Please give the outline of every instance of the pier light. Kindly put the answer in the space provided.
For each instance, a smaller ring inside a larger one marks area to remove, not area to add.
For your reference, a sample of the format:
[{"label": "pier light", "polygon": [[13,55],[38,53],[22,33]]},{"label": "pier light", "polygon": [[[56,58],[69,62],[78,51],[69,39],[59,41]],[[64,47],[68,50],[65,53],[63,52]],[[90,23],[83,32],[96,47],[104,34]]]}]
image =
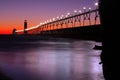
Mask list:
[{"label": "pier light", "polygon": [[84,13],[86,11],[86,7],[83,7]]},{"label": "pier light", "polygon": [[42,23],[39,24],[42,25]]},{"label": "pier light", "polygon": [[63,19],[64,15],[61,15],[61,19]]},{"label": "pier light", "polygon": [[74,10],[74,13],[77,13],[77,10]]},{"label": "pier light", "polygon": [[83,7],[84,11],[86,8],[87,7]]},{"label": "pier light", "polygon": [[56,18],[59,19],[59,16]]},{"label": "pier light", "polygon": [[39,24],[42,25],[42,23]]},{"label": "pier light", "polygon": [[75,15],[74,13],[75,16],[77,14],[77,10],[74,10]]},{"label": "pier light", "polygon": [[67,13],[66,17],[68,17],[70,14],[71,13]]},{"label": "pier light", "polygon": [[80,11],[79,9],[79,13],[82,13],[81,9]]},{"label": "pier light", "polygon": [[47,23],[49,23],[49,20],[47,20]]},{"label": "pier light", "polygon": [[91,9],[91,7],[89,7],[89,12]]},{"label": "pier light", "polygon": [[97,3],[96,1],[95,6],[98,6],[98,2]]},{"label": "pier light", "polygon": [[58,21],[60,19],[58,15],[57,17]]},{"label": "pier light", "polygon": [[54,21],[55,21],[55,18],[51,19]]},{"label": "pier light", "polygon": [[67,15],[70,15],[70,13],[67,13]]},{"label": "pier light", "polygon": [[64,17],[64,15],[61,15],[61,17]]},{"label": "pier light", "polygon": [[97,2],[94,4],[97,10],[98,7],[98,2]]},{"label": "pier light", "polygon": [[52,22],[51,18],[50,21],[51,22]]},{"label": "pier light", "polygon": [[68,17],[68,15],[65,16]]},{"label": "pier light", "polygon": [[46,24],[48,22],[45,21],[44,23]]}]

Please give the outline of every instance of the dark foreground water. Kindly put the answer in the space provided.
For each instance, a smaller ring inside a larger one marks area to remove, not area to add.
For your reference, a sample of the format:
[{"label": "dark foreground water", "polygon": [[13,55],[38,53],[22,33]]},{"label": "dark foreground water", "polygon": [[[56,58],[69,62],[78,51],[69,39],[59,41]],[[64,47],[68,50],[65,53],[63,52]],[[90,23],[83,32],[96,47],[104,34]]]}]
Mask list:
[{"label": "dark foreground water", "polygon": [[93,48],[97,43],[97,45],[101,45],[101,43],[99,42],[91,41],[87,41],[63,39],[53,39],[51,40],[39,41],[35,42],[31,42],[4,44],[0,44],[0,78],[1,76],[0,80],[43,80],[105,80],[103,79],[102,70],[102,66],[99,64],[100,60],[99,56],[101,52],[101,50],[94,50]]}]

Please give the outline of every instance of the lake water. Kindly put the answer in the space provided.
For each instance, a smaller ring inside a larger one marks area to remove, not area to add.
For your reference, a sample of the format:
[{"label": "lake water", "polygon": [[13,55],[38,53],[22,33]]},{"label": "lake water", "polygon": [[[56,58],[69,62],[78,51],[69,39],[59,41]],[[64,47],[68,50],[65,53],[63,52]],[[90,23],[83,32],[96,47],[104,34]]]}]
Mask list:
[{"label": "lake water", "polygon": [[[0,74],[1,74],[8,77],[12,80],[103,80],[102,67],[99,63],[100,61],[100,57],[101,50],[95,50],[92,48],[96,45],[101,45],[101,42],[79,40],[69,39],[63,39],[61,38],[59,39],[42,40],[35,42],[24,42],[18,43],[4,44],[0,44]],[[0,76],[0,77],[4,77],[2,76]]]}]

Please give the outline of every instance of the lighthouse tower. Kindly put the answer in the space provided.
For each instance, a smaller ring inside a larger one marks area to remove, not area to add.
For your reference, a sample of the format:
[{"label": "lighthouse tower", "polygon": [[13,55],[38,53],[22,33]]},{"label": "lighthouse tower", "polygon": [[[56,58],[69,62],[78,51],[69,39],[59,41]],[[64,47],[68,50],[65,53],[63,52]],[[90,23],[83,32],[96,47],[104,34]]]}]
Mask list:
[{"label": "lighthouse tower", "polygon": [[24,20],[24,30],[24,34],[27,34],[27,31],[25,29],[27,29],[27,20]]}]

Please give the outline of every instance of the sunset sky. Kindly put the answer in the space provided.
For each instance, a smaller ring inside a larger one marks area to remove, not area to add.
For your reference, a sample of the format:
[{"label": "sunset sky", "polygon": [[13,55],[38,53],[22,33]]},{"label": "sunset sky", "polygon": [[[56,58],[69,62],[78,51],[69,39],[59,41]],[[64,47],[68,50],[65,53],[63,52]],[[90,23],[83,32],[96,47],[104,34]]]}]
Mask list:
[{"label": "sunset sky", "polygon": [[85,5],[86,8],[91,7],[91,8],[94,7],[94,3],[98,1],[99,0],[0,0],[0,34],[11,34],[14,27],[15,28],[18,30],[24,29],[23,28],[23,24],[25,19],[26,19],[28,23],[28,27],[32,27],[37,25],[41,22],[43,22],[50,19],[55,18],[58,16],[65,15],[69,12],[71,13],[75,10],[82,10]]}]

